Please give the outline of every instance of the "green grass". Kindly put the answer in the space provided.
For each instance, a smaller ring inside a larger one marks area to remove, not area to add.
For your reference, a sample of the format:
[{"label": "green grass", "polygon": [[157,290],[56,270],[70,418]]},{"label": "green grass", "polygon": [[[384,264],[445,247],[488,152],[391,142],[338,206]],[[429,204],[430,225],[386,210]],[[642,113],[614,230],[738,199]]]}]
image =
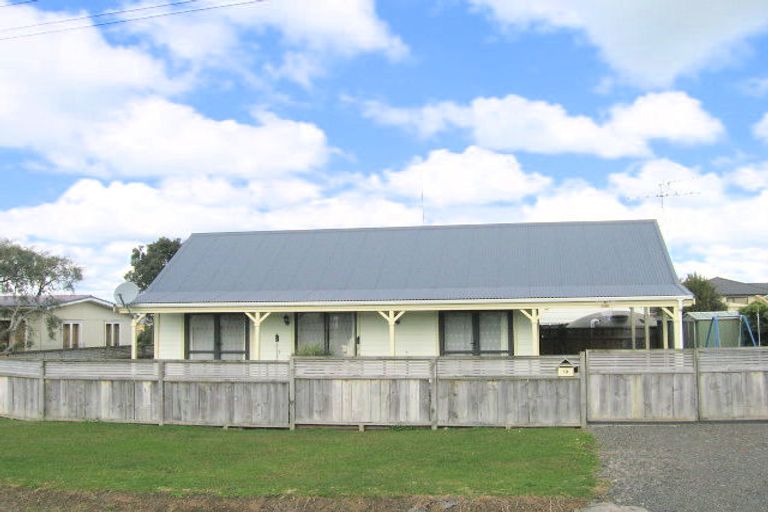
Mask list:
[{"label": "green grass", "polygon": [[332,430],[228,430],[200,427],[127,425],[90,423],[25,422],[0,419],[0,483],[68,490],[104,490],[138,492],[167,492],[180,495],[204,493],[227,496],[253,496],[287,494],[322,496],[512,495],[589,497],[595,484],[596,455],[590,433],[572,429],[515,429],[387,430],[360,432]]}]

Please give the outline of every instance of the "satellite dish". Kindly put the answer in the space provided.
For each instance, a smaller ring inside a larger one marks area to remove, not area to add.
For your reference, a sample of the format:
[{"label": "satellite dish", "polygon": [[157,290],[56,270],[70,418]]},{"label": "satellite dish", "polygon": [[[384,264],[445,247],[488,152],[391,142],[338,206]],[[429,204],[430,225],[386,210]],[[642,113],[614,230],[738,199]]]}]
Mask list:
[{"label": "satellite dish", "polygon": [[126,281],[117,287],[114,292],[114,297],[115,303],[124,307],[133,302],[139,294],[140,290],[136,284],[132,282]]}]

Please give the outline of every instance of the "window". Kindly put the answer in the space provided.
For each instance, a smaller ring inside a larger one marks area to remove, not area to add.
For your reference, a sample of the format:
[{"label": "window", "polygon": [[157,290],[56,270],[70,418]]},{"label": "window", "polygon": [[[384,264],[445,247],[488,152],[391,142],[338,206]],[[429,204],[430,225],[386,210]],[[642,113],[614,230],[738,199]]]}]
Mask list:
[{"label": "window", "polygon": [[248,359],[249,322],[244,314],[188,314],[185,319],[186,343],[187,358],[193,360],[241,360]]},{"label": "window", "polygon": [[120,346],[120,324],[116,322],[107,322],[105,325],[105,346]]},{"label": "window", "polygon": [[445,355],[458,354],[474,355],[493,354],[513,355],[512,312],[490,311],[475,312],[467,311],[456,311],[454,312],[439,312],[439,330],[441,354]]},{"label": "window", "polygon": [[297,351],[307,347],[319,347],[329,354],[337,356],[355,356],[355,313],[297,313],[296,328]]},{"label": "window", "polygon": [[77,348],[80,346],[81,324],[76,322],[71,322],[65,321],[62,325],[62,346],[64,349]]}]

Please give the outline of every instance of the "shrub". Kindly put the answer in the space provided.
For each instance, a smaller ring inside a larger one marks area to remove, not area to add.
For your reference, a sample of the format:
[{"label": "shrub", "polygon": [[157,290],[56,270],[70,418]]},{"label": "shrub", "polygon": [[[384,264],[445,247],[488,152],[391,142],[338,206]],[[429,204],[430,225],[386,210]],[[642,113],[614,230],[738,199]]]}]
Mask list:
[{"label": "shrub", "polygon": [[295,355],[298,356],[330,356],[329,352],[325,349],[323,345],[319,344],[313,344],[309,345],[306,345],[298,348]]}]

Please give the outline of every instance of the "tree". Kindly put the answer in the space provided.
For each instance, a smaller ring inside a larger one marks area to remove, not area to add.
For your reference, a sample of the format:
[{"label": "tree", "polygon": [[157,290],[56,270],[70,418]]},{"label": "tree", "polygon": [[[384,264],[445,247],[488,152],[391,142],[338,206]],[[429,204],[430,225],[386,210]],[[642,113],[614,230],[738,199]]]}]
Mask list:
[{"label": "tree", "polygon": [[51,336],[60,322],[53,312],[58,302],[53,294],[62,291],[74,291],[75,284],[83,279],[82,269],[67,258],[56,256],[14,243],[8,240],[0,240],[0,292],[6,296],[0,306],[0,340],[9,340],[2,349],[4,353],[11,352],[24,342],[23,332],[31,330],[32,321],[42,318]]},{"label": "tree", "polygon": [[764,345],[768,344],[768,304],[758,301],[756,301],[740,309],[739,312],[746,317],[749,323],[756,340],[758,339],[758,328],[757,319],[759,313],[759,326],[761,343]]},{"label": "tree", "polygon": [[125,274],[125,279],[134,282],[142,291],[146,289],[179,249],[182,241],[178,238],[174,239],[170,239],[166,237],[162,237],[154,242],[149,244],[145,247],[140,245],[132,250],[131,259],[132,270]]},{"label": "tree", "polygon": [[685,308],[685,311],[725,311],[727,307],[722,298],[713,285],[704,277],[696,273],[692,273],[687,275],[682,284],[694,294],[695,300],[695,305]]}]

